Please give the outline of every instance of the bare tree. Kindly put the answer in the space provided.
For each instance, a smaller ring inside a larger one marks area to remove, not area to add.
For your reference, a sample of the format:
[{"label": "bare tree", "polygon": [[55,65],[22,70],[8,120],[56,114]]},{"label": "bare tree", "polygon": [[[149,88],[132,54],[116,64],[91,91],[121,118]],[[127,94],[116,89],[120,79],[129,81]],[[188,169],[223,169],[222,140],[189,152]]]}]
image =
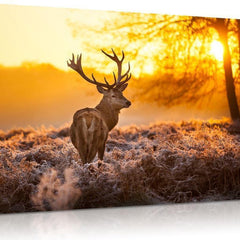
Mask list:
[{"label": "bare tree", "polygon": [[[237,72],[233,73],[233,52],[230,51],[229,38],[229,34],[234,35],[240,43],[240,24],[239,20],[181,16],[174,16],[154,14],[126,13],[119,13],[115,20],[107,21],[101,29],[92,29],[95,34],[111,36],[114,41],[126,49],[133,59],[137,59],[144,64],[145,60],[144,56],[140,57],[141,48],[150,42],[159,42],[159,46],[165,44],[164,50],[160,47],[154,53],[154,59],[159,69],[144,88],[141,88],[140,94],[146,98],[151,95],[150,101],[154,100],[160,104],[164,104],[168,106],[185,102],[196,102],[204,96],[213,94],[217,88],[216,86],[219,82],[216,63],[213,59],[209,58],[207,51],[207,47],[213,39],[213,35],[217,34],[224,47],[222,71],[225,79],[225,86],[227,99],[232,120],[240,120],[239,110],[235,87],[235,84],[239,82],[239,66]],[[105,41],[106,47],[114,42]],[[81,27],[75,26],[75,34]],[[191,53],[195,47],[195,54]],[[238,58],[240,53],[238,45]],[[196,42],[201,42],[197,47]],[[234,55],[237,51],[234,48]],[[237,64],[240,66],[240,59]],[[171,89],[166,92],[166,88]]]},{"label": "bare tree", "polygon": [[[239,26],[239,20],[232,20],[233,24],[236,25],[235,29],[232,28],[230,19],[216,18],[205,18],[207,19],[201,18],[192,18],[192,21],[198,22],[200,21],[204,22],[205,26],[204,27],[205,29],[214,28],[217,32],[219,36],[219,38],[224,48],[223,57],[223,63],[225,77],[225,81],[227,98],[229,106],[230,114],[233,121],[240,120],[240,116],[238,104],[235,89],[235,81],[233,76],[232,63],[231,55],[230,51],[229,42],[228,36],[230,31],[235,31],[235,34],[236,32],[238,38],[238,42],[240,41],[239,36],[240,29]],[[235,75],[238,77],[239,73]],[[238,67],[238,72],[239,70],[239,65]],[[240,47],[239,45],[238,48]]]}]

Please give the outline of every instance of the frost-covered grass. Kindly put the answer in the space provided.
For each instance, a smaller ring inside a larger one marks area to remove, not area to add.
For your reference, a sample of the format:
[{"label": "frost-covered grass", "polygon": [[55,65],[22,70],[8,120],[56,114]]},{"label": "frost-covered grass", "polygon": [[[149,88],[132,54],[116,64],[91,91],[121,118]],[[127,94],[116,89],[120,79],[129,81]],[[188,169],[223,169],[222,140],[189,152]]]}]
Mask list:
[{"label": "frost-covered grass", "polygon": [[209,122],[191,121],[178,123],[160,123],[144,127],[134,126],[115,129],[111,132],[107,142],[104,160],[98,169],[96,158],[92,164],[82,165],[77,152],[69,140],[68,127],[63,127],[59,129],[16,129],[5,133],[0,131],[0,212],[15,212],[45,210],[54,210],[76,208],[104,207],[147,204],[236,199],[240,199],[240,131],[239,126],[234,126],[226,121],[217,121]]}]

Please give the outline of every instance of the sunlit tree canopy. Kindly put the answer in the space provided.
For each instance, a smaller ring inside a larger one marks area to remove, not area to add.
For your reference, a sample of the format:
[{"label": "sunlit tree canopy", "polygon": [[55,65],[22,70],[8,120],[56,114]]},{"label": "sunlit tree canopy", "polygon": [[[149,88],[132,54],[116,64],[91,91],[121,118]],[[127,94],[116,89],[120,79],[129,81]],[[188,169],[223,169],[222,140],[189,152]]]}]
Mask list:
[{"label": "sunlit tree canopy", "polygon": [[[138,89],[139,96],[148,101],[154,101],[168,106],[184,102],[198,102],[203,99],[203,96],[211,96],[218,91],[225,91],[225,73],[223,57],[227,48],[230,54],[231,69],[235,84],[239,82],[239,59],[238,24],[237,20],[181,16],[175,16],[152,14],[130,13],[116,13],[112,12],[110,19],[105,21],[102,26],[96,29],[88,29],[87,32],[89,39],[97,38],[97,41],[88,41],[84,43],[90,52],[94,49],[102,48],[106,49],[115,48],[119,51],[123,48],[131,60],[133,76],[138,80],[133,83]],[[75,22],[72,26],[76,37],[83,35],[87,31]],[[225,29],[227,32],[227,41],[228,47],[223,41],[223,36]],[[103,60],[102,71],[106,71],[107,67]]]}]

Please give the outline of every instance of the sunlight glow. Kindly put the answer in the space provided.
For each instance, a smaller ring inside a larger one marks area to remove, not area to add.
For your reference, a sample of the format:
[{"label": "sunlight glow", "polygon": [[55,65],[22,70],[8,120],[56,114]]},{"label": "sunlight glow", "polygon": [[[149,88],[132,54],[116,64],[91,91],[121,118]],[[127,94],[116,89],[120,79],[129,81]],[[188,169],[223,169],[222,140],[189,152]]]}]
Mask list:
[{"label": "sunlight glow", "polygon": [[223,57],[223,46],[219,41],[215,40],[211,43],[210,54],[214,56],[217,60],[222,61]]},{"label": "sunlight glow", "polygon": [[139,56],[141,60],[142,57],[142,60],[134,63],[134,70],[133,74],[135,77],[139,77],[142,74],[153,75],[156,69],[155,62],[154,58],[156,57],[156,53],[159,52],[159,48],[163,48],[164,44],[158,41],[152,41],[154,42],[149,42],[140,48],[138,56]]},{"label": "sunlight glow", "polygon": [[139,77],[143,74],[144,75],[152,75],[154,73],[155,69],[154,62],[150,59],[149,59],[147,64],[145,63],[144,63],[140,65],[136,62],[132,62],[131,66],[133,67],[131,68],[135,70],[132,72],[134,76],[138,78]]},{"label": "sunlight glow", "polygon": [[143,69],[144,73],[148,74],[152,74],[154,71],[154,67],[153,63],[149,62],[151,63],[144,65]]}]

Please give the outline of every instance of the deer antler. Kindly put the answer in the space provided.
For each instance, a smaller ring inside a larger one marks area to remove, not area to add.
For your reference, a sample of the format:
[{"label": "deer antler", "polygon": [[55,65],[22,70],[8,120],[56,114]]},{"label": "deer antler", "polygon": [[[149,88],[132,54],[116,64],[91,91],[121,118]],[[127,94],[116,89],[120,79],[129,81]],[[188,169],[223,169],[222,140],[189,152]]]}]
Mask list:
[{"label": "deer antler", "polygon": [[[95,78],[93,74],[92,75],[92,79],[88,78],[84,72],[83,71],[81,62],[82,54],[78,55],[77,56],[77,60],[75,64],[75,58],[73,53],[72,55],[72,59],[69,59],[69,63],[67,60],[67,65],[80,74],[84,79],[90,83],[97,85],[95,86],[100,86],[108,89],[117,88],[118,88],[128,81],[131,77],[131,73],[129,76],[128,74],[130,70],[130,63],[128,63],[128,69],[126,73],[122,75],[122,63],[124,59],[124,53],[122,50],[122,56],[121,60],[118,58],[113,49],[112,48],[113,56],[112,56],[101,50],[104,54],[117,63],[118,69],[118,77],[116,80],[116,76],[114,72],[113,73],[114,78],[114,82],[113,84],[109,84],[105,77],[104,78],[105,83],[98,82]],[[124,81],[123,79],[126,77],[126,78]]]},{"label": "deer antler", "polygon": [[[124,52],[123,50],[122,52],[122,56],[121,60],[119,59],[113,49],[111,49],[113,53],[113,56],[110,56],[112,55],[106,53],[105,51],[101,50],[104,54],[112,60],[116,62],[117,63],[118,71],[118,79],[116,79],[116,76],[114,72],[113,73],[115,85],[115,88],[117,88],[124,84],[125,83],[130,80],[131,76],[131,72],[128,76],[128,74],[130,70],[130,64],[128,61],[128,69],[125,74],[122,75],[122,63],[125,57]],[[123,81],[121,80],[125,78],[125,77],[127,78]]]}]

